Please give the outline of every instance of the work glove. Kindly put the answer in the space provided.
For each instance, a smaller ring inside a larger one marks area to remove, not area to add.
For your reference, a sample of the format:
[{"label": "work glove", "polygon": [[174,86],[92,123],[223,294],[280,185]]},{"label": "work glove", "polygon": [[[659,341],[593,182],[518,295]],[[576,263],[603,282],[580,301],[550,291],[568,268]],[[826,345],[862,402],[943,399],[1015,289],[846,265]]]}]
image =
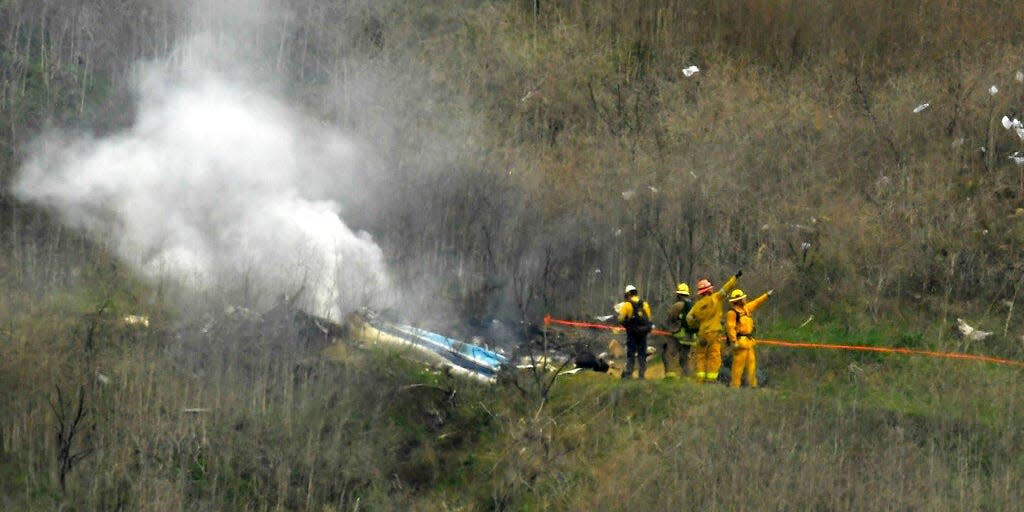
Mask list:
[{"label": "work glove", "polygon": [[742,269],[738,270],[737,270],[735,274],[735,277],[738,278],[742,276]]}]

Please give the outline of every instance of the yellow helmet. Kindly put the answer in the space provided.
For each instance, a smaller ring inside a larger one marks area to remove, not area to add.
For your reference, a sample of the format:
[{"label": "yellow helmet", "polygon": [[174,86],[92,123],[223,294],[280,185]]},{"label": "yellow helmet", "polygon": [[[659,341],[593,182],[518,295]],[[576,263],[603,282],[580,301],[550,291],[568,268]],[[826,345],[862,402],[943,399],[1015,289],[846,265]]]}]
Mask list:
[{"label": "yellow helmet", "polygon": [[740,289],[735,289],[730,293],[729,302],[733,302],[745,299],[746,297],[745,293]]},{"label": "yellow helmet", "polygon": [[689,296],[690,294],[690,290],[688,284],[684,282],[678,284],[676,290],[676,294],[680,295]]}]

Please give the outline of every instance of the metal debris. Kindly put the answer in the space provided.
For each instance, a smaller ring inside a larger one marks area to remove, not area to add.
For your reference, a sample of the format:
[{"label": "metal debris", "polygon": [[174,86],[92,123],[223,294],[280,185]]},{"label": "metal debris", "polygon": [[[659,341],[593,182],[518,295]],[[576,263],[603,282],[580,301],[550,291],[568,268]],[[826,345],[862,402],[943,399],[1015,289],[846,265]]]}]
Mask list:
[{"label": "metal debris", "polygon": [[981,341],[989,337],[993,334],[992,332],[984,331],[975,328],[966,323],[962,318],[956,318],[957,326],[957,330],[963,337],[969,341]]}]

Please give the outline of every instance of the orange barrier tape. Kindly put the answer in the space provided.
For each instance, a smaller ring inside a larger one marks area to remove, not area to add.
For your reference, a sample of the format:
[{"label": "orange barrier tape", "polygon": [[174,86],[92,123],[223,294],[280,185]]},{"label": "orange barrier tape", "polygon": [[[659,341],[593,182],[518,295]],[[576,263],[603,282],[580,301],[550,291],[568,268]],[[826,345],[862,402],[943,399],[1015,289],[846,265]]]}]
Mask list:
[{"label": "orange barrier tape", "polygon": [[[544,317],[544,325],[556,324],[577,327],[612,330],[615,331],[624,331],[623,327],[603,324],[555,319],[548,315]],[[667,331],[655,329],[651,334],[668,336],[672,334]]]},{"label": "orange barrier tape", "polygon": [[[1024,361],[1019,361],[982,355],[947,352],[941,352],[903,348],[879,347],[856,345],[798,342],[776,339],[757,339],[757,344],[795,348],[805,348],[858,351],[912,355],[951,359],[980,361],[1024,368]],[[544,319],[545,325],[555,324],[568,326],[622,331],[621,327],[602,324],[555,319],[548,315]],[[658,335],[671,335],[667,331],[655,329],[652,333]]]},{"label": "orange barrier tape", "polygon": [[1020,367],[1024,367],[1024,361],[1019,361],[989,356],[960,353],[930,351],[905,348],[876,347],[868,346],[798,342],[774,339],[757,339],[757,344],[762,344],[798,348],[811,348],[841,350],[864,351],[913,355],[917,355],[950,359],[971,360],[1001,364]]}]

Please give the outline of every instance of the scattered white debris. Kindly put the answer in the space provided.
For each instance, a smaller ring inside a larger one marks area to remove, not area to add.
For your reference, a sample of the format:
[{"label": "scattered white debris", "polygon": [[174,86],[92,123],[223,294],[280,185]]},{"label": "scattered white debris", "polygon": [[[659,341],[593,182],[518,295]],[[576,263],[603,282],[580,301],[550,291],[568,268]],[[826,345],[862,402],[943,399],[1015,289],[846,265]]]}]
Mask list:
[{"label": "scattered white debris", "polygon": [[149,328],[149,321],[148,317],[140,315],[128,315],[123,318],[123,323],[127,325],[140,326],[145,328]]},{"label": "scattered white debris", "polygon": [[1018,151],[1010,155],[1009,155],[1008,159],[1012,160],[1016,165],[1020,166],[1024,166],[1024,152]]},{"label": "scattered white debris", "polygon": [[685,77],[690,77],[700,72],[700,70],[696,65],[692,65],[690,66],[685,68],[684,67],[682,71]]},{"label": "scattered white debris", "polygon": [[96,377],[99,383],[103,384],[104,385],[108,385],[111,383],[111,379],[109,376],[105,375],[102,373],[97,371],[96,373]]},{"label": "scattered white debris", "polygon": [[848,371],[853,375],[857,377],[863,376],[864,370],[860,366],[853,362],[848,365]]},{"label": "scattered white debris", "polygon": [[206,413],[211,411],[211,409],[209,408],[184,408],[181,412],[195,414],[202,413]]},{"label": "scattered white debris", "polygon": [[998,122],[1002,123],[1002,127],[1008,129],[1012,129],[1016,132],[1018,137],[1022,140],[1024,140],[1024,124],[1018,118],[1011,119],[1005,116],[1002,116],[1002,119]]},{"label": "scattered white debris", "polygon": [[999,90],[996,85],[993,85],[989,88],[988,93],[992,96],[996,95],[999,91]]},{"label": "scattered white debris", "polygon": [[1020,120],[1015,118],[1011,120],[1008,116],[1002,116],[1001,123],[1004,128],[1008,130],[1013,129],[1020,139],[1024,140],[1024,124]]},{"label": "scattered white debris", "polygon": [[626,201],[630,200],[634,198],[636,194],[636,191],[631,189],[623,192],[622,191],[621,195]]},{"label": "scattered white debris", "polygon": [[954,139],[951,144],[951,148],[955,149],[961,147],[965,141],[964,137],[961,137]]},{"label": "scattered white debris", "polygon": [[525,94],[520,100],[521,102],[525,102],[532,97],[535,93],[539,91],[540,86],[542,85],[543,81],[542,82],[533,87],[525,93]]},{"label": "scattered white debris", "polygon": [[567,370],[563,371],[557,374],[559,376],[569,375],[573,375],[580,372],[584,370],[584,368],[573,368],[575,369]]},{"label": "scattered white debris", "polygon": [[1023,72],[1019,70],[1015,72],[1015,81],[1019,83],[1024,83],[1024,72]]},{"label": "scattered white debris", "polygon": [[659,193],[659,189],[655,187],[651,186],[648,186],[648,189],[653,193],[651,194],[655,194]]},{"label": "scattered white debris", "polygon": [[623,232],[624,231],[620,228],[614,232],[614,236],[617,237],[621,236]]},{"label": "scattered white debris", "polygon": [[564,359],[539,355],[531,357],[527,356],[521,357],[516,366],[517,369],[542,369],[546,371],[551,371],[559,369],[567,361]]},{"label": "scattered white debris", "polygon": [[603,273],[601,272],[603,271],[599,268],[595,268],[593,273],[596,275]]},{"label": "scattered white debris", "polygon": [[690,175],[695,179],[699,178],[698,177],[692,170],[688,172],[690,173]]},{"label": "scattered white debris", "polygon": [[614,315],[604,315],[600,316],[595,316],[595,319],[602,322],[606,322],[610,320],[616,316]]},{"label": "scattered white debris", "polygon": [[810,249],[811,245],[810,243],[805,241],[801,243],[801,250],[806,252],[806,251]]},{"label": "scattered white debris", "polygon": [[992,335],[992,332],[982,331],[969,325],[961,318],[956,318],[957,325],[957,329],[964,338],[970,341],[980,341],[985,339]]},{"label": "scattered white debris", "polygon": [[801,328],[804,327],[814,320],[814,314],[810,315],[808,319],[803,322],[800,326]]},{"label": "scattered white debris", "polygon": [[928,108],[930,105],[930,103],[923,103],[913,108],[913,113],[916,114],[921,112]]}]

